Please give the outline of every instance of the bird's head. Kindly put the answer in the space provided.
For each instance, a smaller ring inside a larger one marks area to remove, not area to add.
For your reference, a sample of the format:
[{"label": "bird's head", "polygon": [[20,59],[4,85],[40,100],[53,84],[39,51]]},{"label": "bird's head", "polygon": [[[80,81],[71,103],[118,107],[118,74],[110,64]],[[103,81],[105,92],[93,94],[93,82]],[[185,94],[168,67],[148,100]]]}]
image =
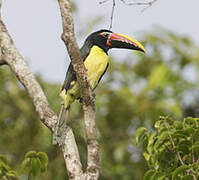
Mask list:
[{"label": "bird's head", "polygon": [[96,45],[103,49],[106,53],[109,49],[114,48],[120,48],[136,50],[140,51],[145,52],[145,48],[144,47],[141,43],[134,39],[126,35],[121,34],[117,33],[113,33],[113,32],[109,30],[104,29],[95,32],[88,36],[87,41],[88,41],[93,44],[91,45]]}]

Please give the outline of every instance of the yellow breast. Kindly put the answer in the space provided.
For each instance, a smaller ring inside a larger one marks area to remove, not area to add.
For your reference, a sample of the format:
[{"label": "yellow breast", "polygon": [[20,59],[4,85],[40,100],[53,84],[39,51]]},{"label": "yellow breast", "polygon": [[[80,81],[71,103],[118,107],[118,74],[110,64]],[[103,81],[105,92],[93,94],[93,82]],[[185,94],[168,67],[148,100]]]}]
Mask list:
[{"label": "yellow breast", "polygon": [[93,46],[90,51],[89,55],[86,59],[84,63],[87,70],[87,73],[88,79],[90,83],[92,89],[94,89],[96,86],[101,76],[104,72],[107,66],[109,61],[109,57],[108,56],[102,49],[97,46]]}]

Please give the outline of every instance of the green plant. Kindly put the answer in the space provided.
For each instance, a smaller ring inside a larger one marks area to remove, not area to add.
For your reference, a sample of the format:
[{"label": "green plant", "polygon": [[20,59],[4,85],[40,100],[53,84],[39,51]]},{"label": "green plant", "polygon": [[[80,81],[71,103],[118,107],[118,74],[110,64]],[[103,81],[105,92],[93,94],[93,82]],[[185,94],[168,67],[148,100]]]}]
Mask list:
[{"label": "green plant", "polygon": [[31,175],[36,176],[37,176],[41,173],[46,171],[47,170],[48,160],[48,156],[43,152],[30,151],[26,153],[25,156],[24,160],[22,164],[22,168],[24,173],[28,173],[28,176],[31,177]]},{"label": "green plant", "polygon": [[[48,160],[48,156],[43,152],[30,151],[26,153],[23,161],[21,166],[22,168],[22,173],[27,174],[27,179],[30,180],[33,175],[34,177],[40,175],[40,173],[47,171]],[[3,180],[13,180],[20,179],[18,173],[9,166],[8,161],[6,157],[2,155],[0,155],[0,179]]]},{"label": "green plant", "polygon": [[0,156],[0,179],[3,180],[8,180],[6,179],[11,180],[16,180],[18,176],[16,171],[12,170],[13,169],[9,166],[8,161],[5,156],[1,155]]},{"label": "green plant", "polygon": [[161,117],[154,125],[156,131],[149,131],[143,127],[139,128],[136,132],[136,143],[140,144],[142,148],[144,156],[148,164],[149,169],[144,176],[144,180],[190,180],[194,179],[195,180],[199,179],[199,122],[199,118],[192,118],[190,117],[186,118],[182,121],[178,121],[168,117]]}]

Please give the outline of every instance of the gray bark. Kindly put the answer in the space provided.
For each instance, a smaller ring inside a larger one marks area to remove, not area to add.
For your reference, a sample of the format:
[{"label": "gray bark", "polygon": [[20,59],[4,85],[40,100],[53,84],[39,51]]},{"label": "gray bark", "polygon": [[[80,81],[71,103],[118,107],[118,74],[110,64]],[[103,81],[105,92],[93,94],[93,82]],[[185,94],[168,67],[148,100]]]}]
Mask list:
[{"label": "gray bark", "polygon": [[[83,172],[78,150],[77,146],[72,129],[66,125],[63,127],[62,132],[60,147],[62,150],[66,165],[66,168],[70,179],[81,180],[97,180],[99,176],[99,146],[97,140],[97,130],[95,120],[95,99],[92,91],[88,82],[86,72],[75,37],[74,33],[74,29],[72,15],[71,4],[69,0],[58,0],[60,7],[63,24],[63,31],[62,38],[66,46],[76,73],[78,82],[80,85],[83,104],[84,117],[85,121],[85,128],[87,137],[88,161],[87,169],[85,173]],[[57,121],[57,116],[50,107],[46,97],[41,87],[30,70],[27,64],[22,56],[15,46],[13,41],[8,32],[3,22],[0,17],[0,65],[7,64],[11,69],[18,79],[23,85],[26,89],[29,95],[42,122],[54,133]],[[0,9],[1,7],[2,1],[0,0]]]}]

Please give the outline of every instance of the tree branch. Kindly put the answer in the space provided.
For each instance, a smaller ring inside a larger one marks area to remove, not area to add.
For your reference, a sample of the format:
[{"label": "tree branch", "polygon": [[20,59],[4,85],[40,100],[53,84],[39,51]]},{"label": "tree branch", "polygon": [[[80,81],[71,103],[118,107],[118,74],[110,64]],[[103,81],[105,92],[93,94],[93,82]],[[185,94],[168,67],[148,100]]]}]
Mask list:
[{"label": "tree branch", "polygon": [[109,29],[111,30],[113,25],[113,18],[114,14],[115,6],[116,5],[115,0],[113,0],[112,10],[111,15],[111,20]]},{"label": "tree branch", "polygon": [[[53,112],[49,106],[47,99],[42,90],[39,84],[36,80],[34,76],[31,72],[27,64],[15,46],[12,39],[9,34],[4,24],[0,18],[0,47],[3,59],[4,60],[0,60],[0,63],[7,63],[20,82],[22,83],[28,92],[29,95],[42,122],[53,132],[56,126],[57,120],[57,115]],[[82,179],[83,174],[79,154],[73,133],[70,127],[65,126],[63,130],[62,136],[63,142],[61,146],[66,164],[66,165],[70,179]],[[1,0],[0,1],[0,8],[1,6]]]},{"label": "tree branch", "polygon": [[71,4],[70,0],[58,0],[60,7],[62,19],[63,30],[62,39],[64,42],[68,51],[74,69],[76,73],[78,83],[79,83],[80,88],[84,114],[85,126],[87,140],[88,158],[87,166],[87,170],[85,174],[85,179],[94,179],[92,180],[98,179],[99,173],[99,154],[98,156],[99,146],[97,140],[97,131],[95,119],[96,114],[95,111],[95,105],[94,101],[95,99],[87,78],[86,70],[84,66],[78,46],[76,42],[75,36],[74,33],[74,29]]},{"label": "tree branch", "polygon": [[32,100],[35,107],[40,117],[40,118],[45,125],[53,131],[53,129],[55,125],[57,120],[57,116],[56,115],[49,107],[48,102],[40,86],[36,80],[35,79],[28,66],[16,48],[13,42],[13,41],[9,35],[7,29],[1,19],[0,21],[0,46],[2,54],[3,55],[5,59],[4,60],[10,67],[13,72],[17,77],[18,79],[24,86],[28,92],[29,95]]}]

